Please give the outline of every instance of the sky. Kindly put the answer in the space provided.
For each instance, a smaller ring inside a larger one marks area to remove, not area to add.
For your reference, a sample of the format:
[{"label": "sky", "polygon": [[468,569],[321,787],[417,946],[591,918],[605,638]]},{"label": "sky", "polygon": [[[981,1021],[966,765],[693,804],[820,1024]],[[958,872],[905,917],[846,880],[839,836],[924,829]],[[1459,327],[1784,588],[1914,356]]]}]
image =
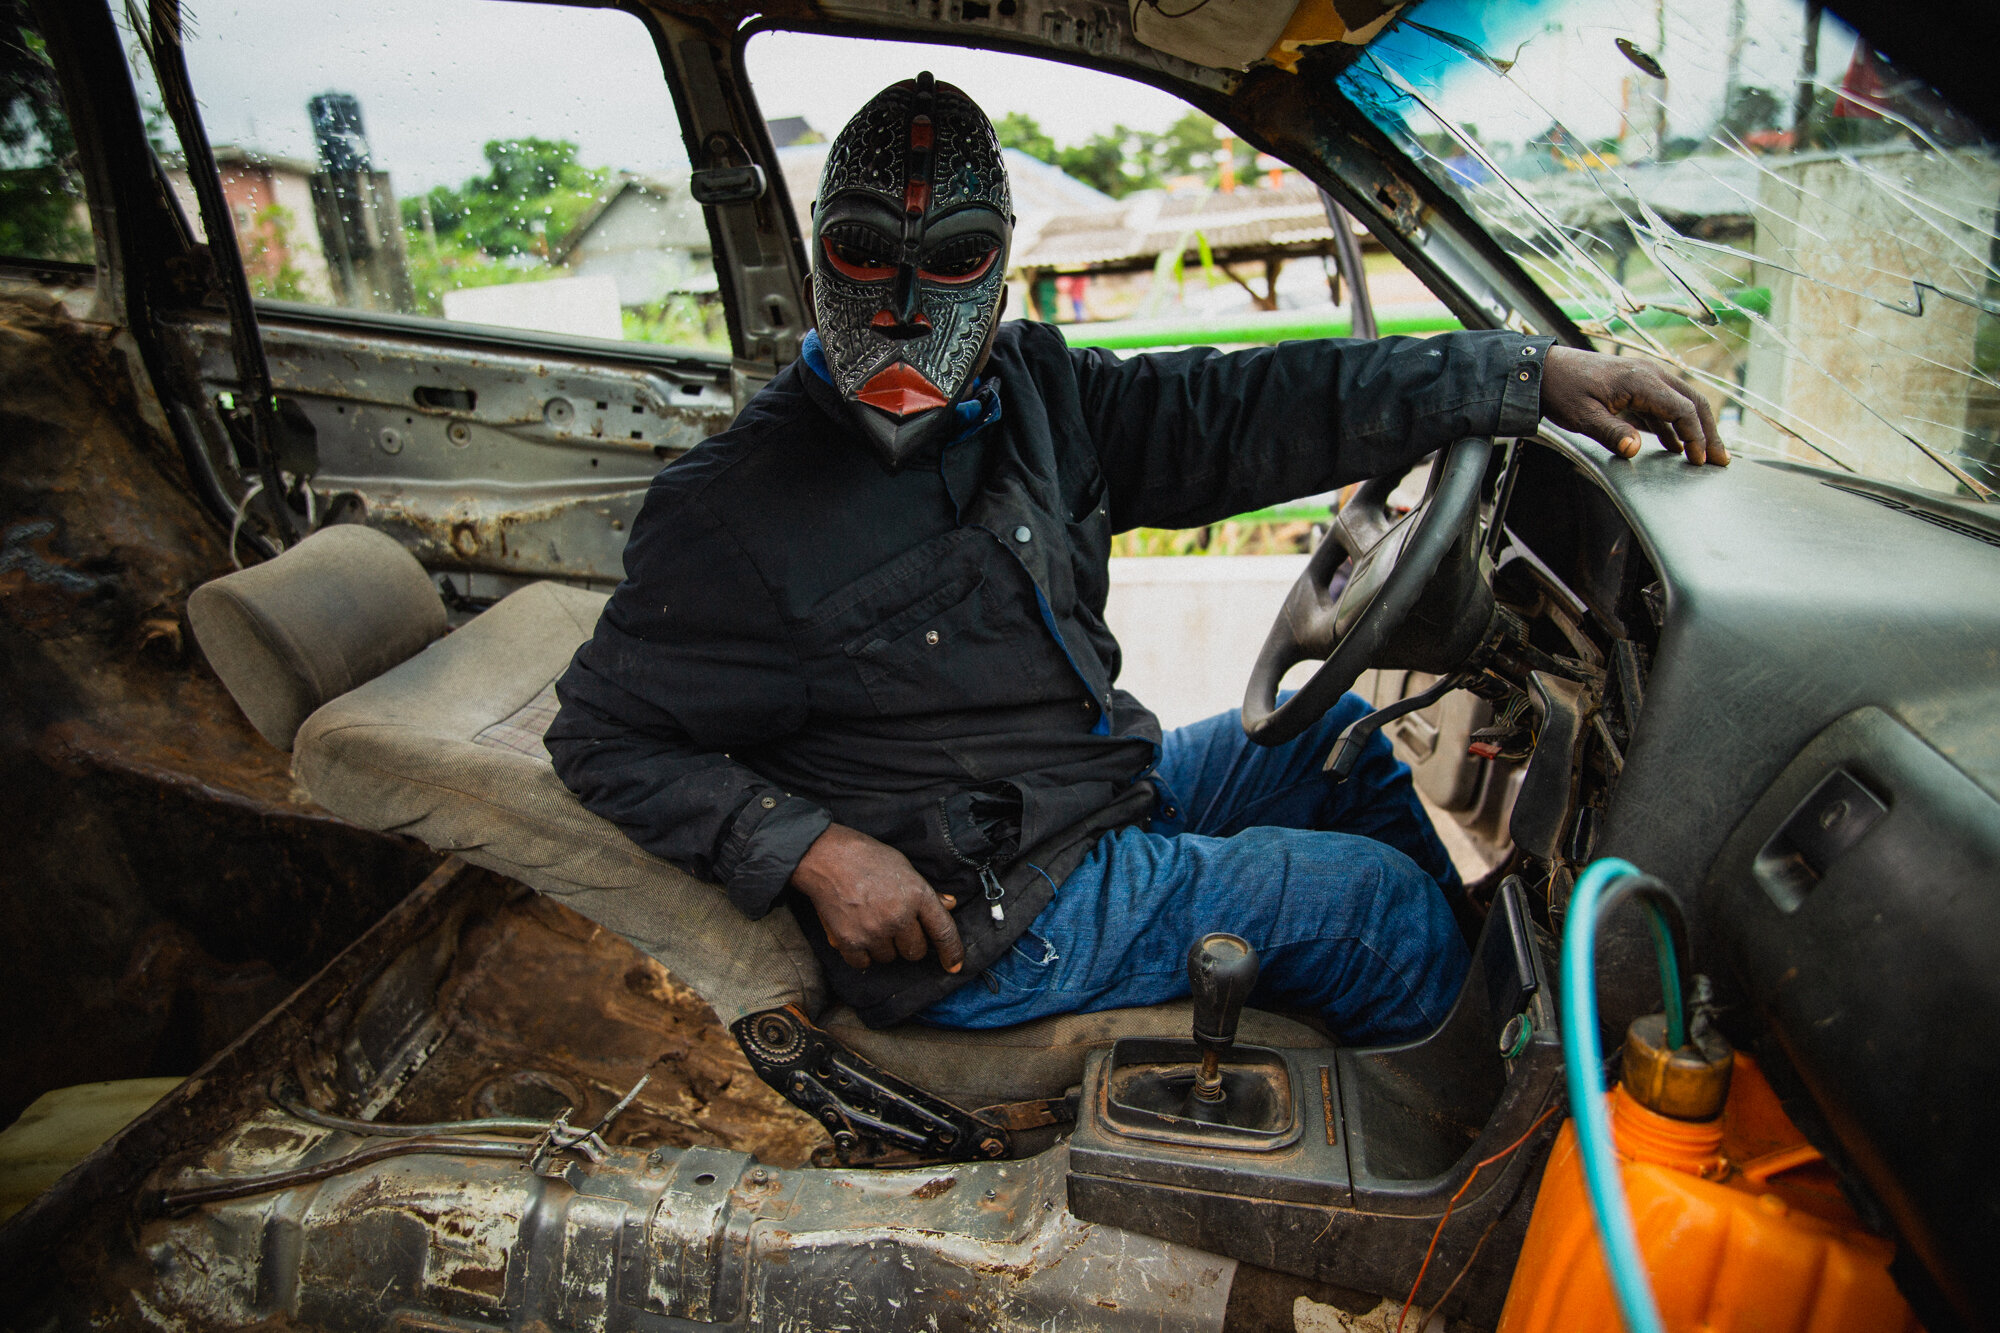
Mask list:
[{"label": "sky", "polygon": [[[577,141],[582,161],[644,172],[667,173],[686,161],[656,52],[642,23],[627,13],[490,0],[343,0],[323,6],[288,0],[186,0],[194,30],[187,49],[190,72],[213,143],[252,146],[271,154],[311,159],[315,153],[305,107],[310,96],[333,89],[357,95],[377,166],[393,172],[400,194],[461,181],[485,169],[480,146],[489,139],[536,135]],[[1122,79],[1021,57],[954,48],[769,33],[752,39],[747,65],[767,117],[801,115],[830,136],[875,90],[924,67],[965,88],[997,117],[1012,109],[1036,114],[1063,144],[1078,141],[1120,123],[1160,130],[1188,109],[1180,99]]]},{"label": "sky", "polygon": [[[193,30],[188,46],[190,72],[214,142],[307,159],[315,155],[304,107],[310,95],[335,89],[358,96],[377,166],[393,173],[399,194],[460,182],[484,169],[480,146],[489,139],[536,135],[577,141],[586,164],[665,174],[686,164],[672,107],[649,34],[630,14],[494,0],[186,0]],[[1430,41],[1412,44],[1404,72],[1421,83],[1428,64],[1446,73],[1434,90],[1450,119],[1477,121],[1488,138],[1519,142],[1558,116],[1587,137],[1613,133],[1626,80],[1642,100],[1658,90],[1615,51],[1614,37],[1629,34],[1667,65],[1669,115],[1692,131],[1708,124],[1719,105],[1730,0],[1674,0],[1664,47],[1655,41],[1656,0],[1430,1],[1417,16],[1454,33],[1475,35],[1495,56],[1520,58],[1501,95],[1490,72]],[[746,61],[766,116],[802,115],[829,135],[880,86],[925,67],[963,87],[995,117],[1019,110],[1036,117],[1061,145],[1075,143],[1118,124],[1161,130],[1187,110],[1178,98],[1123,79],[1014,55],[796,34],[753,37]],[[1787,91],[1797,65],[1799,0],[1745,0],[1744,80]],[[1821,78],[1838,81],[1853,40],[1829,15],[1822,38]]]}]

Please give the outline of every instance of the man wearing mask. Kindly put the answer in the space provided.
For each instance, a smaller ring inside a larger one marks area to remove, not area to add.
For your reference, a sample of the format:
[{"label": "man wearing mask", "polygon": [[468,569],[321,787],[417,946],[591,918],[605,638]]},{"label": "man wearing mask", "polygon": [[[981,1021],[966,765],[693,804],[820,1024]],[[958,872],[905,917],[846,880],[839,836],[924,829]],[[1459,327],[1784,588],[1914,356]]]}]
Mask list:
[{"label": "man wearing mask", "polygon": [[1544,414],[1631,457],[1645,428],[1694,463],[1727,463],[1707,405],[1652,368],[1504,331],[1137,356],[1070,350],[1051,326],[1000,322],[1012,220],[1004,162],[987,116],[959,91],[924,74],[884,89],[832,143],[812,218],[810,304],[817,321],[800,357],[755,398],[732,426],[659,473],[626,546],[626,577],[564,677],[547,745],[565,783],[642,847],[718,884],[747,916],[795,910],[838,995],[870,1022],[995,1027],[1076,1011],[1153,1004],[1186,995],[1186,947],[1208,930],[1242,935],[1263,955],[1257,1003],[1316,1012],[1346,1042],[1415,1038],[1444,1018],[1468,956],[1447,900],[1460,886],[1400,764],[1377,735],[1345,784],[1319,771],[1334,737],[1366,707],[1351,695],[1296,741],[1267,749],[1249,743],[1234,713],[1165,734],[1141,703],[1115,687],[1120,651],[1104,620],[1110,535],[1135,526],[1190,527],[1399,469],[1463,436],[1531,434]]}]

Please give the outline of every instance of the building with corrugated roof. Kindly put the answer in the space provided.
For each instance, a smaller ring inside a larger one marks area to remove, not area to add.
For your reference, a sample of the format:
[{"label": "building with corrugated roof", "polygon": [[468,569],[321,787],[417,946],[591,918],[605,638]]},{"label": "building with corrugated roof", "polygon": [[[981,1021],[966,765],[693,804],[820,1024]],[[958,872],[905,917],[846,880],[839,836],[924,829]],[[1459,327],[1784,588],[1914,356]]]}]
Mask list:
[{"label": "building with corrugated roof", "polygon": [[1071,309],[1055,310],[1057,289],[1085,276],[1093,287],[1130,297],[1140,284],[1119,278],[1155,272],[1165,257],[1180,256],[1188,269],[1203,265],[1203,248],[1216,269],[1245,290],[1257,310],[1277,309],[1279,276],[1288,260],[1301,257],[1331,259],[1335,252],[1334,232],[1319,189],[1295,173],[1285,173],[1274,186],[1265,178],[1228,192],[1203,189],[1149,190],[1099,208],[1063,213],[1048,220],[1027,245],[1017,245],[1013,260],[1041,318],[1068,317]]},{"label": "building with corrugated roof", "polygon": [[710,237],[701,205],[693,199],[687,175],[660,177],[623,174],[550,250],[550,262],[579,276],[609,276],[617,285],[619,306],[626,308],[652,306],[675,294],[707,295],[718,292]]}]

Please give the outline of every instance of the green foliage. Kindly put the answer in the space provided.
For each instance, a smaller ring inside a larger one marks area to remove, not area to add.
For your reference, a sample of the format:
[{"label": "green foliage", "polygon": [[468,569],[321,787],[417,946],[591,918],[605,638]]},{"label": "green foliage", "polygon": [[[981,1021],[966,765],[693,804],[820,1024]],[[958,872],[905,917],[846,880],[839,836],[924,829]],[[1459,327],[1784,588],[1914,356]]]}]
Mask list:
[{"label": "green foliage", "polygon": [[[1003,147],[1012,147],[1047,163],[1115,198],[1192,175],[1211,185],[1218,183],[1223,160],[1223,144],[1217,133],[1217,123],[1205,114],[1190,110],[1164,132],[1135,130],[1121,124],[1072,146],[1059,148],[1033,117],[1018,112],[1006,114],[996,126]],[[1239,142],[1234,153],[1238,178],[1245,178],[1254,170],[1255,152]]]},{"label": "green foliage", "polygon": [[655,305],[624,309],[623,314],[624,340],[671,346],[703,348],[727,351],[730,347],[725,315],[719,299],[702,299],[690,294],[676,294]]},{"label": "green foliage", "polygon": [[1159,179],[1149,171],[1142,152],[1134,152],[1131,141],[1136,135],[1121,125],[1108,134],[1101,133],[1078,145],[1058,151],[1055,164],[1068,174],[1115,198],[1158,185]]},{"label": "green foliage", "polygon": [[406,230],[420,231],[423,204],[427,202],[440,247],[474,250],[495,261],[521,256],[545,256],[588,211],[611,179],[608,169],[582,167],[577,161],[578,146],[571,141],[530,138],[488,141],[482,149],[490,169],[456,189],[439,185],[422,197],[403,200],[401,207]]},{"label": "green foliage", "polygon": [[[403,199],[401,207],[416,313],[439,316],[446,292],[486,286],[565,277],[565,270],[550,264],[551,254],[600,199],[614,178],[610,170],[579,165],[575,143],[535,138],[487,142],[483,150],[490,170],[457,188],[435,187],[424,195]],[[655,305],[623,310],[623,336],[627,341],[728,350],[727,324],[719,299],[678,293]]]},{"label": "green foliage", "polygon": [[1265,518],[1260,515],[1248,515],[1206,527],[1175,530],[1140,528],[1117,534],[1112,538],[1111,553],[1114,557],[1279,554],[1305,554],[1311,551],[1315,523],[1308,519]]},{"label": "green foliage", "polygon": [[[1218,124],[1210,117],[1192,109],[1175,122],[1162,135],[1142,137],[1142,147],[1154,172],[1164,180],[1185,175],[1218,173],[1224,161],[1223,145],[1218,135]],[[1240,148],[1237,155],[1239,172],[1245,160],[1254,165],[1254,152]]]},{"label": "green foliage", "polygon": [[1053,140],[1039,125],[1033,117],[1021,112],[1009,112],[994,125],[1001,147],[1016,149],[1043,162],[1053,163],[1057,161],[1056,150]]},{"label": "green foliage", "polygon": [[[454,290],[564,277],[567,270],[551,265],[552,254],[613,185],[613,171],[580,165],[573,142],[532,137],[488,142],[483,149],[489,170],[456,188],[440,187],[400,202],[416,313],[441,316],[444,294]],[[622,311],[623,336],[626,341],[729,350],[726,319],[719,298],[675,293],[657,304]]]},{"label": "green foliage", "polygon": [[413,295],[413,313],[438,317],[443,315],[442,297],[447,291],[559,277],[562,272],[532,258],[514,257],[504,260],[495,259],[459,239],[448,243],[442,238],[434,250],[418,228],[406,226],[406,244]]},{"label": "green foliage", "polygon": [[[550,252],[595,204],[613,176],[609,169],[580,166],[575,142],[529,137],[487,142],[482,149],[489,169],[456,188],[440,186],[400,202],[416,314],[441,315],[443,293],[454,290],[560,277],[547,263]],[[430,232],[423,227],[426,207],[430,215]]]},{"label": "green foliage", "polygon": [[58,94],[53,67],[24,0],[0,0],[0,255],[88,262],[94,255],[90,232],[82,220],[83,189],[75,167],[76,143]]},{"label": "green foliage", "polygon": [[[305,289],[303,271],[292,261],[292,241],[296,219],[289,209],[272,203],[254,214],[249,232],[240,238],[248,281],[254,296],[301,301],[311,299]],[[278,256],[277,267],[268,271],[260,260],[269,253]]]}]

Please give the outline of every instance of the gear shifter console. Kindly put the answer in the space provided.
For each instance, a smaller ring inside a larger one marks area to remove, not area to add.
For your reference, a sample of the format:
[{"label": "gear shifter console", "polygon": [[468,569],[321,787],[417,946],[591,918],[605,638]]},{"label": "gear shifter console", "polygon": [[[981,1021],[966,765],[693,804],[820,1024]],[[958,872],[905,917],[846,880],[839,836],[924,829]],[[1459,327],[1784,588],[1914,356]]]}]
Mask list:
[{"label": "gear shifter console", "polygon": [[[1460,1298],[1486,1327],[1497,1321],[1534,1195],[1533,1184],[1558,1123],[1547,1111],[1562,1100],[1563,1065],[1552,972],[1554,942],[1534,928],[1521,879],[1510,876],[1500,885],[1457,999],[1440,1024],[1418,1040],[1368,1047],[1313,1040],[1246,1007],[1260,1006],[1247,949],[1223,936],[1199,940],[1192,952],[1193,1034],[1176,1039],[1128,1037],[1088,1056],[1068,1150],[1067,1199],[1076,1218],[1135,1230],[1270,1268],[1368,1292],[1408,1294],[1428,1257],[1449,1255],[1463,1277]],[[1267,1039],[1288,1043],[1277,1051],[1246,1043]]]},{"label": "gear shifter console", "polygon": [[1194,1010],[1193,1039],[1203,1052],[1200,1067],[1189,1092],[1186,1113],[1194,1119],[1223,1122],[1227,1099],[1219,1063],[1234,1044],[1236,1030],[1244,1003],[1258,976],[1259,962],[1255,949],[1238,936],[1214,932],[1198,940],[1189,950],[1188,967]]},{"label": "gear shifter console", "polygon": [[1104,1088],[1102,1116],[1120,1135],[1182,1145],[1265,1151],[1290,1143],[1300,1131],[1289,1064],[1276,1051],[1234,1045],[1241,1012],[1258,976],[1259,964],[1255,950],[1238,936],[1218,933],[1202,937],[1189,949],[1188,964],[1194,1012],[1192,1040],[1124,1039],[1114,1044]]}]

